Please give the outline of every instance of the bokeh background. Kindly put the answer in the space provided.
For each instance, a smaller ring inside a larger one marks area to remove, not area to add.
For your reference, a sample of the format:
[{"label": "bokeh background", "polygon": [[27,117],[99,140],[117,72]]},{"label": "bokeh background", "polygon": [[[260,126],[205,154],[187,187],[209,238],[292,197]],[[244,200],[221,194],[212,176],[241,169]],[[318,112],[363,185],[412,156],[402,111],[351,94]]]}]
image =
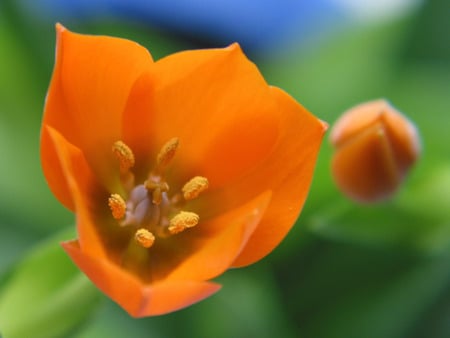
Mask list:
[{"label": "bokeh background", "polygon": [[[0,330],[5,338],[191,337],[206,338],[250,337],[363,338],[450,338],[450,2],[446,0],[401,0],[381,1],[333,0],[172,0],[81,0],[0,0]],[[96,290],[72,264],[58,245],[59,240],[74,237],[73,218],[52,196],[42,175],[39,159],[39,138],[42,110],[54,60],[54,22],[60,22],[75,32],[119,36],[137,41],[149,49],[156,59],[183,49],[225,46],[237,40],[250,59],[256,63],[269,83],[283,88],[320,118],[332,124],[343,111],[363,101],[385,98],[415,122],[421,135],[423,154],[399,192],[390,201],[370,206],[357,205],[343,196],[333,184],[329,170],[332,151],[327,138],[322,146],[309,198],[297,223],[282,244],[269,256],[251,267],[229,271],[218,279],[225,286],[218,294],[187,309],[164,316],[136,320]]]}]

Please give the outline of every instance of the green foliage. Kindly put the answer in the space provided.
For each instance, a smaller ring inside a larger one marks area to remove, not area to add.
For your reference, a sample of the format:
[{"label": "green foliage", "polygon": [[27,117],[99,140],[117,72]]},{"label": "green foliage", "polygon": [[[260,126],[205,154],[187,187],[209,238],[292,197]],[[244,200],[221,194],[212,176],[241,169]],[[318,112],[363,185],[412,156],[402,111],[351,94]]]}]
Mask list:
[{"label": "green foliage", "polygon": [[98,302],[98,293],[94,286],[87,279],[73,264],[59,245],[60,238],[67,238],[74,235],[72,230],[70,234],[66,232],[63,236],[58,236],[32,250],[23,261],[17,264],[10,277],[4,282],[0,296],[0,331],[5,338],[25,338],[34,337],[39,338],[60,337],[84,320],[96,306]]}]

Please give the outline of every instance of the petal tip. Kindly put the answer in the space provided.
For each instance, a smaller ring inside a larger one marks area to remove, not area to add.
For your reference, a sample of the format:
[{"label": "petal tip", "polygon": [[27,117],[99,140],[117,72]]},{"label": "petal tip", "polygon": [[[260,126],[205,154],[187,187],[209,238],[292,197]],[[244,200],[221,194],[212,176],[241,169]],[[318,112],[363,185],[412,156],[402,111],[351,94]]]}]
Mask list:
[{"label": "petal tip", "polygon": [[325,133],[329,128],[329,124],[325,121],[319,119],[319,122],[322,128],[322,132]]},{"label": "petal tip", "polygon": [[67,30],[66,27],[65,27],[60,23],[59,22],[55,24],[55,28],[57,33],[60,34]]},{"label": "petal tip", "polygon": [[79,241],[76,239],[71,239],[67,240],[64,240],[60,242],[60,244],[64,249],[77,243]]},{"label": "petal tip", "polygon": [[149,286],[142,290],[142,298],[139,307],[134,309],[125,309],[129,315],[135,318],[140,318],[152,316],[158,316],[167,314],[184,309],[197,303],[211,296],[219,291],[223,285],[214,282],[204,281],[200,282],[196,281],[176,281]]},{"label": "petal tip", "polygon": [[227,50],[231,52],[241,52],[242,54],[242,49],[239,43],[237,42],[233,42],[233,43],[229,45],[229,46],[224,49]]}]

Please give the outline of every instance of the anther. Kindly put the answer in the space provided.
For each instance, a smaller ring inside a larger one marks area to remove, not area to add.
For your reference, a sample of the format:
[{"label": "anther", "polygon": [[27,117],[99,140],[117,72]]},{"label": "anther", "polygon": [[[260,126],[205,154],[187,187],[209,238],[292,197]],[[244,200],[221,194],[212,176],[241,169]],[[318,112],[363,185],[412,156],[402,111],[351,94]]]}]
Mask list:
[{"label": "anther", "polygon": [[157,156],[156,162],[156,166],[157,170],[161,171],[162,170],[169,164],[175,155],[177,149],[179,144],[179,139],[175,137],[175,138],[170,139],[167,143],[164,144]]},{"label": "anther", "polygon": [[126,204],[122,197],[118,194],[112,194],[109,198],[108,200],[108,204],[111,210],[113,217],[118,220],[123,218],[125,216],[126,210]]},{"label": "anther", "polygon": [[185,200],[190,200],[194,199],[198,197],[200,193],[204,192],[208,187],[209,185],[207,178],[199,176],[196,176],[189,181],[184,185],[182,189],[183,195]]},{"label": "anther", "polygon": [[171,234],[176,234],[181,232],[188,228],[191,228],[197,225],[199,221],[199,216],[195,213],[191,212],[181,211],[171,219],[169,225],[168,229]]},{"label": "anther", "polygon": [[145,248],[149,248],[153,245],[155,241],[155,237],[151,232],[144,228],[143,228],[136,230],[135,237],[135,241],[141,246]]},{"label": "anther", "polygon": [[120,169],[122,173],[127,172],[130,168],[134,166],[135,162],[135,158],[134,155],[132,151],[124,142],[120,141],[117,141],[113,144],[112,149],[113,155],[115,156],[119,163]]}]

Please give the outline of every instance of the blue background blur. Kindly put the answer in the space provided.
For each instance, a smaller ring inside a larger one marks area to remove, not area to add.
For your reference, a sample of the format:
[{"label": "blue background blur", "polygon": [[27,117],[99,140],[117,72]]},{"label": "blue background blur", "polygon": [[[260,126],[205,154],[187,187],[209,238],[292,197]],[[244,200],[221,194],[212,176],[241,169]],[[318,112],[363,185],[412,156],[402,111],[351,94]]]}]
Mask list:
[{"label": "blue background blur", "polygon": [[[450,2],[446,0],[361,2],[341,0],[295,1],[287,0],[141,1],[99,0],[65,1],[0,0],[0,332],[13,332],[5,338],[30,337],[26,331],[17,329],[20,325],[33,329],[33,337],[68,337],[79,338],[110,337],[214,337],[401,338],[450,338],[450,151],[448,131],[450,123]],[[72,265],[57,244],[59,239],[72,237],[73,217],[51,195],[41,172],[39,158],[39,130],[44,100],[54,61],[54,24],[57,20],[75,32],[126,37],[139,42],[150,50],[155,59],[176,51],[190,48],[219,47],[238,41],[248,55],[259,67],[269,83],[283,88],[320,118],[332,124],[343,111],[358,103],[384,97],[416,123],[422,138],[424,153],[402,189],[391,201],[374,206],[358,206],[344,198],[334,186],[329,171],[331,148],[326,139],[322,147],[310,196],[299,220],[284,242],[267,258],[248,268],[229,271],[217,280],[225,285],[218,294],[192,307],[166,316],[135,320],[91,286]]]}]

